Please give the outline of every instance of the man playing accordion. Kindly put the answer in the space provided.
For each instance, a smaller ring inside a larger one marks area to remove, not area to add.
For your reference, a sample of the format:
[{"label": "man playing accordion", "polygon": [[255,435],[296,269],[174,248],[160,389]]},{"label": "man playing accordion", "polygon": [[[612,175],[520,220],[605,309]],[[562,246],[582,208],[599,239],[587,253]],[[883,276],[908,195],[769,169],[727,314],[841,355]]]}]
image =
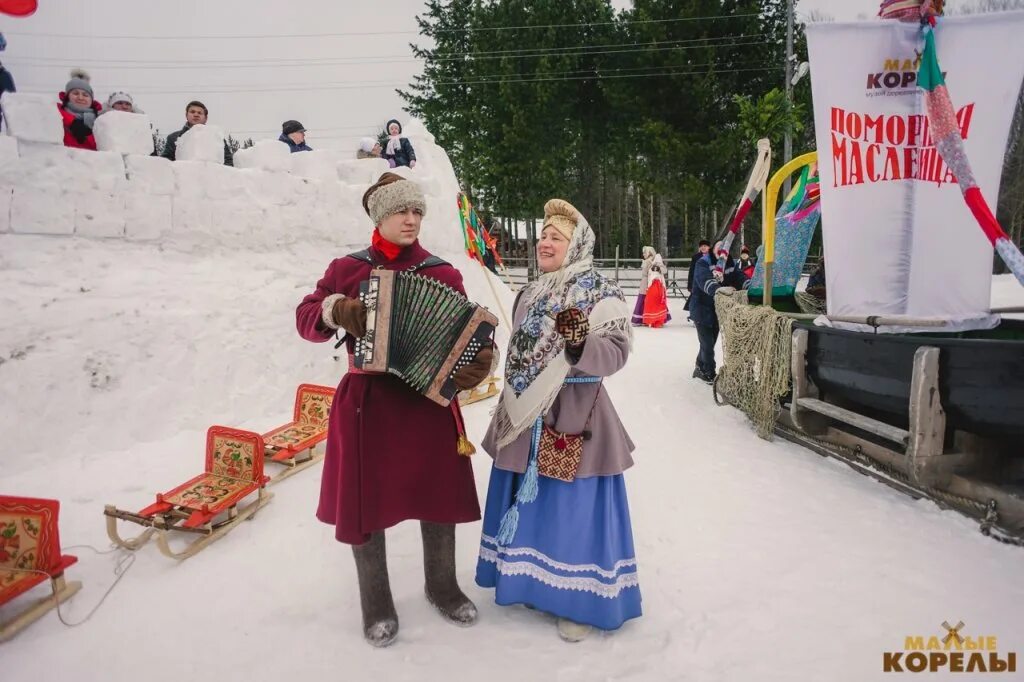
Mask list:
[{"label": "man playing accordion", "polygon": [[[306,296],[295,312],[300,336],[315,343],[329,340],[336,332],[343,333],[349,356],[349,370],[343,377],[333,399],[317,518],[335,526],[336,540],[352,545],[357,570],[365,638],[375,646],[388,646],[398,634],[398,621],[388,579],[384,530],[408,518],[421,521],[427,598],[447,620],[460,625],[471,625],[477,618],[476,607],[460,589],[455,574],[455,524],[480,520],[480,511],[470,459],[461,454],[462,423],[456,400],[446,408],[418,393],[395,375],[360,371],[353,362],[355,339],[366,335],[367,311],[359,297],[360,287],[374,268],[412,272],[439,281],[466,296],[458,269],[425,251],[417,239],[426,209],[425,197],[416,183],[387,172],[363,195],[363,207],[375,225],[370,248],[332,261],[313,293]],[[473,388],[487,377],[492,363],[493,349],[486,345],[451,377],[459,389]]]}]

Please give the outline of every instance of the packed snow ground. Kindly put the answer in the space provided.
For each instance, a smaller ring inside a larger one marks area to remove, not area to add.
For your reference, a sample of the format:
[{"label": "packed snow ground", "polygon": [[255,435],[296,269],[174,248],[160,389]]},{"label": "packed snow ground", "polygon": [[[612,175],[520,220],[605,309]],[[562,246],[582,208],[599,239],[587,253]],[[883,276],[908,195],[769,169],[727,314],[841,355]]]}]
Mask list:
[{"label": "packed snow ground", "polygon": [[[759,440],[736,410],[714,406],[709,387],[690,378],[698,339],[679,308],[663,330],[639,329],[631,362],[606,384],[636,445],[636,466],[627,473],[645,615],[616,631],[570,646],[558,640],[553,618],[518,607],[500,609],[473,581],[480,524],[459,526],[458,564],[461,583],[480,608],[479,624],[466,630],[445,624],[424,599],[418,524],[404,523],[388,532],[390,571],[402,631],[394,647],[375,651],[362,640],[356,582],[350,553],[315,516],[320,466],[273,486],[274,498],[256,517],[184,564],[165,559],[152,544],[141,549],[127,575],[88,622],[66,629],[52,613],[0,648],[4,682],[70,679],[109,682],[140,680],[528,680],[864,680],[881,678],[882,652],[901,649],[904,636],[939,634],[942,620],[965,621],[964,634],[999,636],[1001,651],[1024,651],[1024,584],[1020,579],[1021,551],[981,537],[974,522],[915,500],[792,444]],[[5,323],[0,330],[0,435],[5,443],[1,493],[60,498],[62,545],[107,548],[102,505],[136,509],[202,470],[205,427],[215,423],[263,431],[289,419],[295,385],[304,381],[335,385],[342,371],[331,345],[305,343],[295,334],[293,309],[335,255],[328,247],[298,244],[278,253],[212,251],[199,256],[142,244],[4,235],[0,237],[0,297]],[[85,587],[63,610],[71,622],[83,618],[113,581],[114,557],[75,547],[80,560],[67,574]],[[493,401],[466,407],[469,433],[479,444]],[[1013,280],[998,278],[993,297],[1001,306],[1022,300]],[[473,460],[483,502],[491,462],[481,451]]]}]

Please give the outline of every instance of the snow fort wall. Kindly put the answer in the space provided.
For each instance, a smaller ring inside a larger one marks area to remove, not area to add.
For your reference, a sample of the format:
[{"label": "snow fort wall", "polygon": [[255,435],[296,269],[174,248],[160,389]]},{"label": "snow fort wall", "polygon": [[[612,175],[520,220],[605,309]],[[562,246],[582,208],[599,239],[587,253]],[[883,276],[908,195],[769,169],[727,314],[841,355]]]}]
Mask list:
[{"label": "snow fort wall", "polygon": [[63,144],[63,125],[56,98],[45,95],[5,92],[0,100],[7,134],[24,141],[57,144]]},{"label": "snow fort wall", "polygon": [[102,113],[97,119],[93,128],[98,150],[116,152],[124,154],[151,154],[154,149],[154,143],[151,123],[148,115],[114,110],[110,110]]}]

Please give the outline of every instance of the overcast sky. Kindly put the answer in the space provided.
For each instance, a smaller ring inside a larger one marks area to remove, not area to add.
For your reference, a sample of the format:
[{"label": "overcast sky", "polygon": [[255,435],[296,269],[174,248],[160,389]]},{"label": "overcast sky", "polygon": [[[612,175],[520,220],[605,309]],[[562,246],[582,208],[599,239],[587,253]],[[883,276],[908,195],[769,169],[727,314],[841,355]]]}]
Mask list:
[{"label": "overcast sky", "polygon": [[[81,67],[90,72],[96,95],[103,103],[113,90],[127,90],[164,134],[182,127],[186,102],[198,98],[210,108],[210,120],[240,137],[276,137],[284,120],[296,118],[308,128],[311,147],[353,148],[359,137],[375,133],[389,117],[402,117],[401,100],[393,90],[410,82],[420,68],[408,46],[417,40],[416,14],[424,10],[423,0],[76,0],[40,0],[36,14],[24,20],[0,15],[0,25],[9,46],[0,57],[13,74],[19,90],[57,95],[67,81],[70,68]],[[874,6],[853,6],[833,0],[801,0],[800,10],[819,9],[842,21],[863,12],[874,13]],[[630,6],[630,0],[614,0],[618,9]]]}]

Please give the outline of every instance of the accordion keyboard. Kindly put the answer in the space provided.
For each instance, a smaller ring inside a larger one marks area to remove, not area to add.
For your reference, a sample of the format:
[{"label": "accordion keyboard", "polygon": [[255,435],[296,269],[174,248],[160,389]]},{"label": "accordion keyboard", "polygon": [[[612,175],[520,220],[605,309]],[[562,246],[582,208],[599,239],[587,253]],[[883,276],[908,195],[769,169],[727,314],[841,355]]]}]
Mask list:
[{"label": "accordion keyboard", "polygon": [[367,333],[355,343],[355,366],[366,371],[386,372],[397,376],[414,389],[439,404],[447,405],[458,392],[451,377],[455,371],[471,362],[484,345],[492,342],[497,318],[484,308],[471,302],[460,293],[435,279],[404,271],[375,270],[360,286],[360,299],[367,308]]}]

